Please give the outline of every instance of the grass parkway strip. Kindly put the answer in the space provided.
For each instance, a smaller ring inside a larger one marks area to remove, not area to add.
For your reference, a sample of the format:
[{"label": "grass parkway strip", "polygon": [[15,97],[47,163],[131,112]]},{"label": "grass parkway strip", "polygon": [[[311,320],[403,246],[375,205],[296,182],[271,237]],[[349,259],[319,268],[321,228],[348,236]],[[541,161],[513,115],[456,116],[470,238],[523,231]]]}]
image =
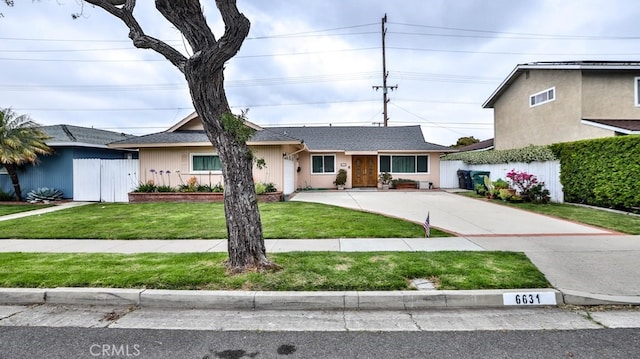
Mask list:
[{"label": "grass parkway strip", "polygon": [[269,255],[275,262],[283,266],[283,270],[272,272],[253,272],[229,276],[225,272],[224,262],[226,254],[216,253],[161,254],[152,253],[128,255],[112,254],[0,253],[0,287],[52,288],[57,287],[98,287],[197,290],[256,290],[279,291],[344,291],[405,290],[410,289],[409,280],[417,278],[428,279],[437,284],[437,289],[490,289],[547,288],[551,285],[523,253],[504,252],[366,252],[362,253],[306,252],[279,253]]}]

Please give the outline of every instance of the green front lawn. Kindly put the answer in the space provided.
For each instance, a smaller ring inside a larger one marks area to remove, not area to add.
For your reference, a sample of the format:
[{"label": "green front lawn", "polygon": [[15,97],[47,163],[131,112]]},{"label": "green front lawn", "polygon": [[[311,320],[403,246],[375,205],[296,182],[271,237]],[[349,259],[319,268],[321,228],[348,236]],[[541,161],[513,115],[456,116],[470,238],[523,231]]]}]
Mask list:
[{"label": "green front lawn", "polygon": [[[142,204],[94,204],[72,208],[41,215],[0,222],[0,238],[49,239],[198,239],[226,239],[226,227],[223,204],[219,203],[144,203]],[[424,237],[424,228],[419,224],[380,215],[321,204],[294,202],[260,203],[261,216],[265,238],[270,239],[372,238],[407,238]],[[451,235],[433,228],[431,232],[431,237],[445,237]]]},{"label": "green front lawn", "polygon": [[224,260],[228,257],[221,253],[158,254],[60,254],[38,253],[0,253],[0,287],[22,287],[41,288],[64,287],[101,287],[200,290],[262,290],[285,291],[403,290],[410,289],[408,280],[416,278],[429,279],[439,284],[439,289],[480,289],[547,288],[551,285],[523,253],[495,252],[378,252],[356,253],[320,252],[271,253],[270,258],[285,268],[281,271],[261,273],[253,272],[230,276],[225,273]]}]

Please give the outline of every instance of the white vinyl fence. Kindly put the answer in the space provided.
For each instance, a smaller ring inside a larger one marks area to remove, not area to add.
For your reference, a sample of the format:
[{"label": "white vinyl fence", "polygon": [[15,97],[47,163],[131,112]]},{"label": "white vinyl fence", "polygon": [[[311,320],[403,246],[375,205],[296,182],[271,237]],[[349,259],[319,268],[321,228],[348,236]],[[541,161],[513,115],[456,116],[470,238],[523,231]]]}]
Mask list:
[{"label": "white vinyl fence", "polygon": [[536,175],[539,181],[545,182],[545,186],[550,192],[552,202],[562,203],[564,198],[563,189],[560,180],[560,161],[533,162],[529,163],[509,163],[486,165],[468,165],[461,161],[440,161],[440,186],[443,188],[459,188],[459,183],[457,173],[458,170],[480,171],[486,171],[490,172],[490,178],[493,182],[499,178],[507,181],[506,174],[513,169],[517,171],[524,171],[528,173]]},{"label": "white vinyl fence", "polygon": [[73,159],[73,200],[78,201],[115,202],[128,202],[128,192],[134,189],[137,185],[136,181],[138,168],[138,160],[120,159],[116,160],[94,159]]}]

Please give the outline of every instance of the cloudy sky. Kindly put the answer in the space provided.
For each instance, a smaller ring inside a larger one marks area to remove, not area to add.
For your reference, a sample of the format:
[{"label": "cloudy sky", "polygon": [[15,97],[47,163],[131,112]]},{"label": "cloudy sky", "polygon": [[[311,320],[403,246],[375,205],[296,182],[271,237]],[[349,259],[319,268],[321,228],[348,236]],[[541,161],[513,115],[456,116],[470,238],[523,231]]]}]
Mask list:
[{"label": "cloudy sky", "polygon": [[[460,137],[473,136],[481,140],[493,137],[493,110],[481,108],[485,101],[517,64],[538,61],[605,60],[640,60],[640,2],[625,0],[549,0],[527,1],[499,0],[411,0],[393,1],[371,0],[238,0],[238,7],[252,21],[251,31],[239,54],[229,62],[226,72],[227,97],[235,112],[248,108],[249,120],[263,126],[338,125],[374,126],[383,121],[382,91],[373,88],[383,84],[381,19],[386,14],[386,46],[387,86],[398,86],[389,92],[389,125],[421,125],[427,141],[450,146]],[[84,6],[82,18],[72,21],[71,14],[81,10],[77,0],[17,0],[14,8],[0,7],[0,106],[28,115],[43,125],[67,124],[119,131],[138,135],[163,131],[193,111],[185,80],[180,72],[155,52],[133,48],[123,24],[100,9]],[[138,1],[136,13],[146,33],[161,39],[188,54],[180,34],[156,13],[150,0]],[[212,0],[202,2],[213,32],[220,37],[223,28]]]}]

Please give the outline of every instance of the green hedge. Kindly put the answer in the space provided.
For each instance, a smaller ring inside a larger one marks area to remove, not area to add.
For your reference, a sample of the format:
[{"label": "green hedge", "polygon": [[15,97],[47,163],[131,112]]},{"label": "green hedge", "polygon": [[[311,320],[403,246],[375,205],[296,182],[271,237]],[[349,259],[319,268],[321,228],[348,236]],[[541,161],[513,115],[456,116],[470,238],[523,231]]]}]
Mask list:
[{"label": "green hedge", "polygon": [[624,136],[556,144],[549,146],[561,163],[561,171],[560,180],[564,188],[565,200],[574,203],[583,203],[603,207],[626,209],[636,208],[640,207],[640,135]]},{"label": "green hedge", "polygon": [[528,163],[536,161],[542,161],[555,160],[557,159],[551,150],[546,146],[535,146],[531,145],[523,148],[504,150],[494,150],[474,152],[468,152],[456,153],[444,156],[441,160],[450,161],[459,160],[463,161],[467,164],[495,164],[519,162]]}]

